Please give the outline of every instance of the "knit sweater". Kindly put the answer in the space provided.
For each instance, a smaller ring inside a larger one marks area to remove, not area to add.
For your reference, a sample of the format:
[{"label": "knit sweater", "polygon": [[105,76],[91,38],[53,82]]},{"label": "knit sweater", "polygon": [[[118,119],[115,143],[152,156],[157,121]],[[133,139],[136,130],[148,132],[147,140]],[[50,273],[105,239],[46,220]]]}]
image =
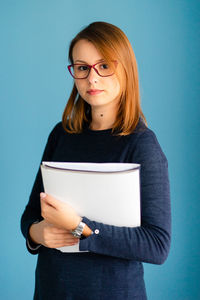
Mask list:
[{"label": "knit sweater", "polygon": [[[63,128],[61,123],[57,124],[50,134],[41,161],[74,162],[92,162],[103,163],[107,162],[120,163],[137,163],[141,165],[140,173],[141,195],[141,227],[124,227],[109,225],[91,220],[84,216],[82,221],[88,225],[95,233],[90,236],[80,240],[79,250],[89,252],[69,253],[64,253],[56,249],[52,249],[42,246],[35,250],[28,249],[31,254],[38,254],[36,273],[36,279],[34,299],[39,300],[118,300],[147,300],[143,274],[143,262],[155,264],[162,264],[167,258],[170,246],[171,223],[170,199],[167,160],[161,148],[153,131],[149,129],[140,121],[134,132],[126,136],[113,135],[111,129],[95,131],[85,127],[81,134],[68,134]],[[44,191],[40,168],[39,168],[28,203],[21,218],[21,230],[27,242],[29,237],[28,233],[30,225],[37,220],[42,221],[40,203],[40,192]]]}]

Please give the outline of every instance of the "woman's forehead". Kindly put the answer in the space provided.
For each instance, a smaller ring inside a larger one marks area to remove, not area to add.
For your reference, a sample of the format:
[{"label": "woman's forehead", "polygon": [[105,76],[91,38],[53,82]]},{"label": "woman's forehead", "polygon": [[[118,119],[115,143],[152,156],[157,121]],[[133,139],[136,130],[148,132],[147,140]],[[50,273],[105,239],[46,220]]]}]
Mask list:
[{"label": "woman's forehead", "polygon": [[104,59],[102,55],[97,49],[94,45],[94,44],[86,40],[82,40],[84,39],[80,40],[75,44],[75,45],[72,52],[73,60],[75,62],[79,61],[80,62],[84,62],[89,64],[93,64],[100,61]]}]

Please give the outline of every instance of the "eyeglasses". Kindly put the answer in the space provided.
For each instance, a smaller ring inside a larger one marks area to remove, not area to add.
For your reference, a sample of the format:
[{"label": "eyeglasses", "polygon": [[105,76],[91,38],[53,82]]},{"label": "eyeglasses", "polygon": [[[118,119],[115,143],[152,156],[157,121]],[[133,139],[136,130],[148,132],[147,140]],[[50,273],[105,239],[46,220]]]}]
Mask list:
[{"label": "eyeglasses", "polygon": [[85,79],[88,77],[92,67],[98,75],[102,77],[106,77],[111,76],[115,73],[115,70],[117,66],[117,61],[112,61],[108,63],[106,62],[100,62],[93,65],[81,64],[73,64],[68,66],[68,69],[70,73],[74,79]]}]

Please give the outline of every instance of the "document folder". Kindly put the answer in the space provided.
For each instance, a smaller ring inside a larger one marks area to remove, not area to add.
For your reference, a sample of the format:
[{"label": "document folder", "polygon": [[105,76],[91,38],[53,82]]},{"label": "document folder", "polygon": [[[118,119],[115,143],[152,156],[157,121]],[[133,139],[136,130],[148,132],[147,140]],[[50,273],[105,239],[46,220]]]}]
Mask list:
[{"label": "document folder", "polygon": [[[93,221],[95,221],[110,225],[132,227],[140,226],[141,222],[140,203],[140,164],[120,163],[74,163],[68,162],[64,163],[56,162],[42,162],[41,169],[44,187],[45,192],[62,201],[65,201],[71,205],[77,212],[80,216],[84,216]],[[79,252],[79,245],[58,248],[64,252]]]}]

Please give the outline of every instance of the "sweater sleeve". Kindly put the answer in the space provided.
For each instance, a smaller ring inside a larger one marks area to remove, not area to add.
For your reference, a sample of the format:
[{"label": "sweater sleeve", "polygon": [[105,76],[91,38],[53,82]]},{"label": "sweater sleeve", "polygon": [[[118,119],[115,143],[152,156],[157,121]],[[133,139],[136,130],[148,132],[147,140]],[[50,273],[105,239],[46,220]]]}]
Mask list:
[{"label": "sweater sleeve", "polygon": [[[30,226],[34,223],[42,220],[41,214],[40,201],[40,193],[44,191],[44,190],[41,173],[40,168],[39,168],[29,199],[29,201],[25,208],[25,209],[21,218],[21,229],[22,233],[26,240],[26,245],[29,252],[33,254],[37,254],[39,251],[39,247],[36,245],[32,245],[34,244],[30,239],[29,234],[29,230]],[[57,137],[58,128],[60,127],[60,123],[58,123],[54,128],[50,134],[48,138],[41,162],[44,161],[49,161],[55,148]]]},{"label": "sweater sleeve", "polygon": [[148,129],[139,137],[132,156],[132,162],[141,164],[140,178],[141,184],[141,227],[121,227],[104,224],[90,220],[86,217],[83,217],[83,221],[93,230],[94,234],[80,241],[79,248],[82,252],[86,250],[92,252],[121,258],[131,260],[156,264],[162,264],[167,258],[170,246],[171,234],[171,218],[170,197],[168,173],[168,165],[166,157],[162,151],[154,133]]}]

